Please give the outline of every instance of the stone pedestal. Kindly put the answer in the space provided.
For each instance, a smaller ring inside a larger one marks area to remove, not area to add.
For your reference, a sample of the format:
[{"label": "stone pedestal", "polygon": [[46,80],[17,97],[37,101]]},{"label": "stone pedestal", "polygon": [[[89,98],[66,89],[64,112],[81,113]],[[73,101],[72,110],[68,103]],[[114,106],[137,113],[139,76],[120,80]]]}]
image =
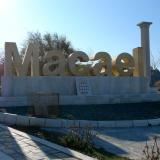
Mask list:
[{"label": "stone pedestal", "polygon": [[[66,96],[83,95],[87,96],[92,95],[108,95],[113,94],[111,95],[132,94],[137,94],[144,93],[144,90],[141,90],[141,85],[146,86],[147,84],[147,78],[143,76],[135,77],[123,77],[101,76],[87,76],[79,77],[79,78],[75,76],[48,76],[30,77],[24,76],[26,77],[19,77],[13,76],[15,77],[3,77],[2,80],[2,96],[7,97],[23,97],[32,95],[32,93],[36,93],[40,92],[47,93],[53,93],[51,92],[57,93],[62,96]],[[78,83],[76,82],[81,82],[81,80],[87,80],[87,82],[85,83]],[[78,78],[80,81],[77,81]]]},{"label": "stone pedestal", "polygon": [[35,92],[37,93],[33,93],[31,99],[31,104],[33,105],[35,114],[37,116],[56,116],[58,113],[59,96],[59,95],[54,93],[40,92]]}]

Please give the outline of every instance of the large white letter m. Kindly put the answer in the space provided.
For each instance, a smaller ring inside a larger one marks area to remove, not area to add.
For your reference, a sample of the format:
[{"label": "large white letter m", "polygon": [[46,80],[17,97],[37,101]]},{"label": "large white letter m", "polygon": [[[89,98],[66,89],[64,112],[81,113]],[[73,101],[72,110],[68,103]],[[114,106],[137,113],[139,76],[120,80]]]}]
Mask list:
[{"label": "large white letter m", "polygon": [[[39,76],[39,49],[38,45],[34,44],[29,44],[27,50],[26,48],[25,54],[23,59],[20,57],[23,57],[19,54],[16,43],[10,42],[6,42],[5,45],[5,56],[4,71],[4,75],[6,76],[10,76],[16,74],[18,76],[27,76],[28,70],[32,76]],[[29,70],[30,68],[30,71]]]}]

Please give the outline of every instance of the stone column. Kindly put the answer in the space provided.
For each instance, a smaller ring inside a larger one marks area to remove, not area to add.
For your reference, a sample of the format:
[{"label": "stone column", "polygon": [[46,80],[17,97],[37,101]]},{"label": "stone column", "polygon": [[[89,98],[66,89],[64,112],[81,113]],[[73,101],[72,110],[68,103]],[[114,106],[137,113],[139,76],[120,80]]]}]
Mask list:
[{"label": "stone column", "polygon": [[152,23],[150,22],[142,22],[136,25],[139,26],[141,31],[141,39],[142,55],[143,58],[142,59],[143,64],[142,64],[144,68],[144,76],[148,78],[148,84],[150,83],[151,75],[150,60],[150,47],[149,32],[149,28]]}]

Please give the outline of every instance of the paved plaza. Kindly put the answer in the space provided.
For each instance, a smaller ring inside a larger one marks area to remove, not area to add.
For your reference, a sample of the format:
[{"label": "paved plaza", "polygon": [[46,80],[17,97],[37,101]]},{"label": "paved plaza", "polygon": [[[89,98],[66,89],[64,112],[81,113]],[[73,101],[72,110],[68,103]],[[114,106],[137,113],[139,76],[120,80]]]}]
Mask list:
[{"label": "paved plaza", "polygon": [[[144,147],[146,143],[146,141],[148,142],[149,146],[153,146],[153,137],[158,136],[156,137],[160,137],[160,126],[157,126],[153,127],[147,127],[127,128],[122,128],[106,129],[102,129],[96,130],[97,132],[98,139],[96,139],[96,144],[104,148],[108,151],[115,154],[122,156],[128,157],[130,158],[139,160],[143,158],[144,157],[143,152]],[[160,148],[160,138],[158,138],[158,145]]]},{"label": "paved plaza", "polygon": [[[50,159],[59,160],[76,160],[81,159],[88,160],[92,160],[93,158],[87,156],[80,153],[47,141],[27,134],[16,130],[6,126],[0,125],[0,156],[2,160],[14,160],[12,159],[19,160],[52,160]],[[160,137],[160,126],[156,126],[154,127],[148,127],[126,128],[114,128],[98,129],[96,130],[97,134],[97,138],[95,140],[96,145],[105,149],[110,152],[115,154],[133,159],[139,160],[143,158],[143,150],[147,140],[149,146],[153,145],[153,137],[155,136]],[[160,139],[158,139],[158,144],[160,147]]]},{"label": "paved plaza", "polygon": [[[93,159],[89,157],[82,154],[55,144],[49,142],[41,139],[16,130],[5,126],[1,126],[0,124],[0,159],[3,160],[50,160],[54,159],[55,160],[73,160],[84,159],[88,159],[92,160]],[[75,158],[77,157],[82,157],[80,158]]]}]

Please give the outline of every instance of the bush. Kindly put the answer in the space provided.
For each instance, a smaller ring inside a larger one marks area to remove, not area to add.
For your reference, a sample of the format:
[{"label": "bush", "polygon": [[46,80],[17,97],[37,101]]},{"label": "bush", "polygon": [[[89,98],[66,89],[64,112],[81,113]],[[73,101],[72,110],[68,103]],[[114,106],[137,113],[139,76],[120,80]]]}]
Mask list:
[{"label": "bush", "polygon": [[153,139],[154,141],[152,146],[149,146],[146,140],[146,144],[145,147],[143,151],[144,156],[143,160],[159,160],[160,158],[160,149],[157,142],[158,137],[154,137]]},{"label": "bush", "polygon": [[91,153],[94,146],[93,140],[95,136],[95,134],[92,130],[91,127],[79,128],[74,127],[72,128],[71,128],[69,132],[67,133],[69,134],[67,134],[61,138],[60,139],[61,143],[66,146],[69,147],[79,150],[83,152],[87,152]]}]

